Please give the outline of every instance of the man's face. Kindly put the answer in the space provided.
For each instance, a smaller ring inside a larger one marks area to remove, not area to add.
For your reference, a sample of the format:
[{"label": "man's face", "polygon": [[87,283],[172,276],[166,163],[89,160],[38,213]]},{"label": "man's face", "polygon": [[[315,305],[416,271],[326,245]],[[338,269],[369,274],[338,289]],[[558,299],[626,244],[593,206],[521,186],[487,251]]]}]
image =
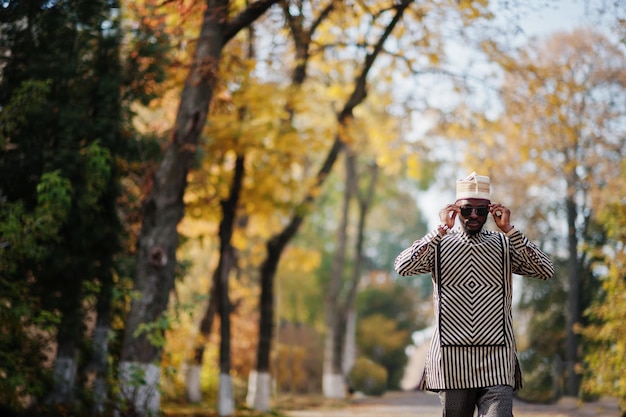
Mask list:
[{"label": "man's face", "polygon": [[459,214],[459,218],[463,227],[468,234],[474,235],[480,232],[487,219],[489,212],[489,207],[490,201],[485,199],[462,199],[456,201],[456,205],[461,208],[461,213]]}]

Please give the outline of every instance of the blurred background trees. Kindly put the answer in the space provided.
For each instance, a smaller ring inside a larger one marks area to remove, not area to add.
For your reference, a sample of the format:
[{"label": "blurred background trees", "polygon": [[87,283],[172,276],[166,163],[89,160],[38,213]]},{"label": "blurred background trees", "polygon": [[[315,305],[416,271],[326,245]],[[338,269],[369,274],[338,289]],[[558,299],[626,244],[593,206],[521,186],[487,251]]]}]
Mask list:
[{"label": "blurred background trees", "polygon": [[[122,60],[119,6],[107,1],[58,3],[57,2],[5,2],[2,6],[2,35],[4,51],[1,82],[2,130],[0,165],[2,209],[3,309],[12,319],[3,331],[7,364],[12,364],[12,372],[3,371],[3,401],[15,406],[30,395],[54,403],[66,404],[81,401],[82,391],[77,388],[85,383],[86,373],[93,373],[97,385],[110,371],[107,344],[114,314],[113,303],[114,294],[124,288],[119,282],[129,274],[124,261],[130,254],[122,250],[128,246],[128,227],[132,225],[133,200],[142,198],[140,191],[123,190],[122,177],[129,185],[145,174],[146,161],[156,155],[149,141],[136,134],[132,126],[131,105],[148,101],[158,93],[154,84],[163,75],[160,65],[167,65],[160,55],[158,37],[152,38],[152,49],[146,49],[139,39],[134,39],[127,59]],[[35,356],[20,359],[22,344],[33,338],[46,341]],[[99,344],[94,346],[94,339],[84,337],[86,325],[98,328]],[[159,65],[147,66],[136,62],[159,59]]]},{"label": "blurred background trees", "polygon": [[551,402],[564,395],[590,399],[609,394],[624,400],[624,271],[624,148],[626,107],[623,5],[589,1],[588,15],[612,31],[582,27],[540,38],[528,38],[514,30],[528,3],[505,5],[479,1],[385,2],[290,1],[10,1],[0,2],[0,377],[0,402],[13,407],[70,408],[85,415],[121,411],[119,383],[131,407],[141,414],[159,407],[160,400],[202,402],[229,416],[240,402],[264,411],[281,396],[315,392],[342,397],[351,389],[371,388],[371,395],[400,387],[414,331],[430,326],[430,277],[401,279],[390,272],[396,254],[436,225],[436,212],[446,203],[454,180],[472,170],[491,176],[495,198],[513,209],[515,224],[553,256],[558,272],[549,284],[518,280],[520,348],[527,386],[519,395],[530,401]]}]

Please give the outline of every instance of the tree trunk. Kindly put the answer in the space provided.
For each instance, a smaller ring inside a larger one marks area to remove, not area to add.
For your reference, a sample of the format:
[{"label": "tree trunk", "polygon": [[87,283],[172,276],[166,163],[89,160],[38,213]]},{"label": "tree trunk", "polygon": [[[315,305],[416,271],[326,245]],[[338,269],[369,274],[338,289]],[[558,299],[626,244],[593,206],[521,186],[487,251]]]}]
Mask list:
[{"label": "tree trunk", "polygon": [[241,188],[244,175],[244,156],[237,156],[234,176],[229,199],[222,204],[223,218],[219,232],[221,245],[220,262],[222,266],[219,270],[219,287],[217,291],[221,326],[220,353],[220,368],[218,402],[218,415],[223,416],[228,416],[234,413],[234,401],[232,383],[230,372],[231,361],[230,354],[230,321],[231,307],[229,297],[229,274],[234,264],[234,249],[231,244],[231,240],[236,217],[236,210],[241,192]]},{"label": "tree trunk", "polygon": [[[332,341],[326,340],[325,353],[324,364],[324,395],[330,398],[342,398],[345,394],[344,382],[346,378],[345,372],[350,371],[344,356],[346,346],[349,340],[348,327],[361,274],[362,256],[367,214],[371,205],[377,180],[378,170],[376,164],[371,164],[370,180],[365,191],[362,195],[358,186],[357,157],[349,147],[346,151],[346,174],[342,218],[339,233],[339,240],[332,272],[331,286],[328,292],[330,301],[327,305],[327,329],[333,329],[327,333],[327,337],[333,337]],[[347,242],[347,230],[349,222],[349,206],[353,196],[357,196],[358,204],[358,223],[354,254],[354,266],[350,280],[344,284],[343,275]],[[342,296],[340,288],[347,288],[347,292]]]},{"label": "tree trunk", "polygon": [[230,374],[230,306],[228,286],[228,274],[232,260],[232,251],[224,251],[223,255],[225,267],[221,270],[219,282],[219,304],[220,326],[220,357],[219,361],[220,367],[217,406],[219,416],[228,416],[234,414],[234,402],[232,382]]},{"label": "tree trunk", "polygon": [[279,234],[272,237],[266,245],[267,255],[260,268],[260,280],[261,284],[259,330],[259,339],[257,351],[257,359],[256,374],[249,376],[252,380],[249,384],[254,390],[248,397],[248,402],[254,409],[266,412],[269,408],[269,395],[271,342],[273,335],[274,305],[274,279],[281,255],[287,244],[296,233],[303,220],[303,216],[298,214],[293,217],[287,227]]},{"label": "tree trunk", "polygon": [[[358,285],[361,279],[363,259],[363,248],[365,236],[366,224],[366,220],[374,198],[376,186],[378,179],[378,167],[375,162],[371,162],[369,166],[369,181],[363,195],[358,187],[356,191],[358,200],[359,214],[354,254],[355,257],[352,280],[346,301],[346,336],[346,345],[344,349],[344,357],[342,365],[344,374],[348,374],[356,360],[355,354],[356,348],[353,341],[356,336],[356,313],[354,307]],[[355,159],[350,155],[351,163],[355,163]]]},{"label": "tree trunk", "polygon": [[220,253],[217,267],[214,273],[207,307],[200,326],[200,333],[194,351],[194,361],[188,374],[187,387],[186,391],[188,400],[192,402],[201,402],[199,385],[205,347],[209,339],[215,314],[219,309],[221,322],[220,363],[221,373],[229,374],[230,366],[230,326],[229,322],[230,308],[228,296],[228,276],[235,263],[235,254],[231,242],[237,216],[237,208],[245,172],[245,156],[237,156],[235,163],[234,173],[228,199],[221,202],[222,214],[222,219],[219,226]]},{"label": "tree trunk", "polygon": [[110,322],[98,319],[98,322],[94,331],[93,340],[94,357],[92,361],[92,366],[95,373],[95,378],[93,388],[93,413],[98,415],[103,414],[108,397],[107,370],[107,360],[109,344]]},{"label": "tree trunk", "polygon": [[340,314],[341,290],[344,284],[344,270],[348,240],[348,235],[347,231],[349,222],[350,203],[355,189],[355,180],[354,166],[350,161],[349,149],[346,153],[345,170],[346,171],[340,223],[338,227],[335,253],[330,271],[331,275],[325,303],[325,316],[326,330],[323,369],[323,377],[322,386],[324,396],[328,398],[343,398],[346,393],[342,365],[343,343],[342,339],[345,335],[343,327],[344,317]]},{"label": "tree trunk", "polygon": [[[155,363],[159,363],[162,346],[154,346],[150,341],[146,332],[139,331],[143,325],[155,322],[166,311],[169,294],[173,287],[178,241],[177,226],[184,213],[183,197],[187,183],[187,175],[191,168],[201,132],[205,124],[218,72],[218,66],[223,46],[241,29],[246,27],[279,0],[261,0],[249,5],[244,11],[229,21],[228,16],[230,2],[226,0],[208,0],[193,61],[186,79],[170,141],[154,179],[153,188],[144,206],[144,215],[139,241],[134,287],[139,296],[132,300],[127,320],[120,364],[121,373],[120,390],[122,398],[128,400],[126,405],[134,409],[140,417],[149,412],[157,413],[160,401],[158,392],[159,374]],[[147,376],[146,384],[133,386],[131,370],[143,371]]]},{"label": "tree trunk", "polygon": [[[266,258],[260,268],[261,293],[260,299],[259,338],[257,350],[257,365],[256,370],[250,373],[246,401],[249,407],[265,412],[269,410],[270,388],[271,381],[270,368],[271,340],[273,336],[274,304],[274,278],[280,258],[285,247],[297,232],[304,218],[300,210],[296,210],[293,218],[283,231],[272,237],[266,245],[267,251]],[[330,2],[313,22],[308,30],[303,27],[304,20],[292,15],[289,2],[281,1],[281,5],[295,45],[296,53],[296,64],[292,76],[292,85],[294,89],[299,89],[306,78],[306,70],[308,63],[310,46],[312,35],[333,9],[334,5]],[[327,157],[327,162],[318,174],[317,186],[322,186],[325,176],[329,173],[342,145],[340,141],[336,140]],[[289,100],[286,105],[286,110],[289,116],[286,126],[291,124],[294,114],[294,109],[292,104]],[[313,193],[309,192],[299,209],[307,209],[314,199]]]},{"label": "tree trunk", "polygon": [[209,340],[219,301],[218,293],[220,276],[223,265],[223,261],[220,256],[217,267],[212,276],[210,292],[206,310],[199,327],[199,334],[194,347],[193,358],[186,377],[186,393],[187,401],[194,403],[199,403],[202,401],[200,385],[202,366],[203,368],[203,359],[206,346]]},{"label": "tree trunk", "polygon": [[576,223],[577,213],[576,204],[574,200],[574,196],[568,195],[566,202],[568,233],[568,246],[569,256],[567,266],[569,280],[567,325],[566,338],[567,380],[566,389],[568,396],[578,396],[579,384],[579,378],[575,368],[578,361],[578,337],[575,331],[575,325],[580,321],[580,282],[581,282],[578,253],[578,243]]},{"label": "tree trunk", "polygon": [[345,335],[345,339],[343,352],[342,375],[348,375],[355,363],[357,358],[356,335],[356,331],[357,315],[353,305],[347,313],[347,317]]},{"label": "tree trunk", "polygon": [[51,403],[62,404],[68,405],[73,404],[76,398],[76,384],[78,368],[79,351],[77,347],[82,336],[81,332],[83,312],[80,306],[81,295],[69,290],[62,298],[60,302],[62,314],[61,322],[58,328],[57,341],[57,349],[53,372],[53,388],[51,393],[47,396],[47,401]]},{"label": "tree trunk", "polygon": [[78,364],[78,351],[75,347],[74,340],[64,340],[59,342],[58,347],[58,352],[55,361],[53,373],[54,388],[47,400],[52,403],[69,405],[74,403],[76,391],[76,380]]},{"label": "tree trunk", "polygon": [[103,271],[102,287],[98,296],[96,308],[97,316],[92,343],[93,349],[93,356],[89,365],[87,368],[95,373],[93,392],[94,401],[92,409],[94,414],[103,414],[108,397],[107,371],[109,344],[109,338],[111,330],[112,301],[113,297],[114,284],[111,270],[107,269]]}]

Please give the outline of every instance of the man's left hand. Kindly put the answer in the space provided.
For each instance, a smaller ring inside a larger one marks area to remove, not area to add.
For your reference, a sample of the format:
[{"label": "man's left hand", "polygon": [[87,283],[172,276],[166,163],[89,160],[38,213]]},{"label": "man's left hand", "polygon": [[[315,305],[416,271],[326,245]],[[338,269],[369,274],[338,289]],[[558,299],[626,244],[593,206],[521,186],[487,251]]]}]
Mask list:
[{"label": "man's left hand", "polygon": [[511,210],[500,204],[495,203],[489,205],[489,210],[493,217],[496,224],[504,233],[508,233],[513,227],[510,223],[510,211]]}]

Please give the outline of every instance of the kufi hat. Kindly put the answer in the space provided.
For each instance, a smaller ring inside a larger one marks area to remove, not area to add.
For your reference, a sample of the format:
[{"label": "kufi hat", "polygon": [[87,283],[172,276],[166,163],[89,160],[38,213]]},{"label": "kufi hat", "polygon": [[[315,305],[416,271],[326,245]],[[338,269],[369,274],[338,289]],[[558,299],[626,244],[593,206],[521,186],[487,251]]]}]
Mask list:
[{"label": "kufi hat", "polygon": [[483,199],[490,200],[490,177],[478,175],[474,172],[473,172],[463,180],[457,180],[456,185],[456,200],[475,198],[473,199]]}]

